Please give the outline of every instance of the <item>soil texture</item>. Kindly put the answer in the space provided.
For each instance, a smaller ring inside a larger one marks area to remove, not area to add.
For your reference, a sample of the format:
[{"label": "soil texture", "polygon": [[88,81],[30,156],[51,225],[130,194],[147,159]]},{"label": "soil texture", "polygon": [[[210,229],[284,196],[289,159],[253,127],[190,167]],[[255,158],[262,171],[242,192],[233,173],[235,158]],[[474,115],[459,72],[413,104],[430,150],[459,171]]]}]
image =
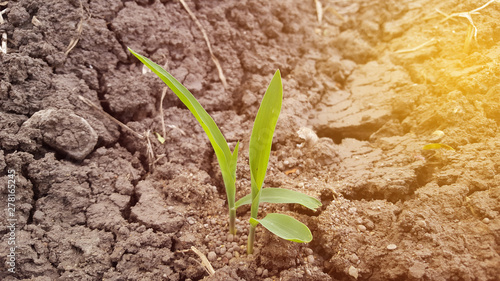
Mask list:
[{"label": "soil texture", "polygon": [[[500,280],[500,9],[500,1],[477,1],[287,0],[279,1],[247,0],[210,1],[184,0],[206,33],[228,84],[223,83],[201,30],[179,0],[8,0],[0,3],[2,46],[0,57],[0,188],[1,280],[323,280]],[[277,68],[282,72],[284,92],[283,108],[277,125],[264,187],[279,187],[299,191],[320,199],[323,207],[314,212],[294,204],[261,204],[259,217],[275,211],[293,216],[310,227],[314,240],[306,245],[285,241],[258,227],[254,254],[246,255],[249,207],[238,208],[237,235],[229,235],[226,194],[215,154],[200,124],[170,90],[161,98],[166,86],[128,51],[128,47],[154,60],[186,86],[215,120],[232,148],[240,141],[237,175],[237,200],[250,192],[248,149],[252,125],[264,92]],[[208,273],[192,246],[206,256],[216,273]]]}]

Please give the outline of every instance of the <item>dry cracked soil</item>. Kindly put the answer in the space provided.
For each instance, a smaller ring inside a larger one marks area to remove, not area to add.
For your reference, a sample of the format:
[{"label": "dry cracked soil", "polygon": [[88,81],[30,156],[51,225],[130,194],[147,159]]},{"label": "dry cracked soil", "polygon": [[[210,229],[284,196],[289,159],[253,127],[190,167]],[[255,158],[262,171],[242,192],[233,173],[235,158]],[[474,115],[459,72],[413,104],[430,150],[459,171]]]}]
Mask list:
[{"label": "dry cracked soil", "polygon": [[[460,0],[429,1],[337,0],[299,1],[230,0],[226,1],[184,0],[205,32],[228,84],[223,84],[200,29],[179,0],[1,0],[0,107],[0,235],[0,280],[444,280],[500,280],[500,1]],[[274,137],[265,187],[281,187],[303,192],[322,200],[322,207],[314,212],[294,204],[262,204],[259,216],[275,211],[291,215],[308,225],[315,239],[304,245],[283,240],[258,227],[255,254],[246,255],[249,208],[238,209],[237,235],[228,235],[226,195],[214,153],[199,123],[170,90],[163,95],[166,86],[126,50],[128,46],[166,68],[196,96],[220,127],[231,147],[241,141],[237,173],[237,199],[250,192],[248,146],[252,123],[265,90],[276,68],[282,71],[284,90],[283,106]],[[215,272],[209,274],[191,247],[206,255]]]}]

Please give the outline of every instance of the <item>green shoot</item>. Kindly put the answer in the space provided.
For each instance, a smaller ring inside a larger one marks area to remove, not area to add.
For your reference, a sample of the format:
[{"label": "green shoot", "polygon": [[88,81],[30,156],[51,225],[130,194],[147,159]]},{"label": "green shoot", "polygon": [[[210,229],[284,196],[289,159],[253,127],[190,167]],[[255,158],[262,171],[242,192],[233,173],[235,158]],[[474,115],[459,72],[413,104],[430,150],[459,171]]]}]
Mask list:
[{"label": "green shoot", "polygon": [[437,164],[444,160],[446,160],[445,156],[444,151],[448,150],[455,151],[455,149],[448,145],[440,143],[428,143],[422,147],[422,150],[426,152],[427,156],[424,157],[428,160],[433,159],[436,161],[428,161],[429,164]]},{"label": "green shoot", "polygon": [[430,143],[425,145],[424,145],[422,149],[425,150],[442,149],[449,150],[454,150],[452,151],[456,150],[454,149],[450,146],[445,144],[437,143]]},{"label": "green shoot", "polygon": [[[261,188],[260,201],[262,203],[294,203],[299,204],[313,211],[322,205],[320,201],[313,197],[308,196],[299,192],[287,189],[275,188]],[[238,200],[235,204],[236,209],[243,205],[247,205],[252,203],[252,199],[251,194],[249,194]]]},{"label": "green shoot", "polygon": [[163,82],[171,89],[190,111],[200,124],[208,137],[216,155],[221,171],[226,191],[229,209],[229,215],[230,219],[229,228],[231,234],[236,234],[235,221],[236,216],[235,201],[235,187],[236,165],[239,143],[239,141],[232,153],[224,137],[214,121],[192,94],[179,82],[170,74],[160,66],[145,57],[135,53],[132,49],[128,48],[128,50],[153,72],[160,77]]},{"label": "green shoot", "polygon": [[162,137],[159,133],[155,132],[157,138],[160,143],[162,144],[166,141],[164,137]]},{"label": "green shoot", "polygon": [[[215,152],[221,171],[227,194],[230,221],[229,226],[231,234],[236,234],[235,224],[236,208],[246,204],[251,204],[250,228],[247,253],[253,253],[256,226],[260,224],[277,236],[290,241],[302,243],[312,241],[312,235],[308,227],[292,217],[282,214],[271,213],[262,219],[257,219],[260,202],[277,203],[297,203],[314,210],[321,205],[321,201],[296,191],[276,188],[262,188],[268,165],[274,132],[281,109],[283,91],[282,89],[281,76],[278,69],[275,74],[264,96],[255,120],[250,141],[249,159],[251,174],[251,193],[235,203],[235,187],[236,167],[239,145],[239,141],[232,153],[224,137],[214,121],[192,94],[186,88],[164,69],[147,58],[136,53],[129,48],[129,51],[153,72],[161,78],[165,83],[187,107],[203,128]],[[157,134],[160,143],[163,139]]]},{"label": "green shoot", "polygon": [[251,177],[251,197],[246,196],[238,201],[237,206],[245,204],[251,204],[251,210],[250,227],[247,248],[247,254],[253,253],[253,249],[255,238],[255,232],[256,228],[259,223],[271,232],[281,238],[291,241],[301,243],[312,241],[312,235],[308,227],[295,219],[287,215],[271,213],[261,220],[257,219],[259,205],[260,201],[274,203],[298,203],[312,209],[320,206],[321,204],[318,200],[301,193],[283,189],[269,188],[262,189],[263,184],[267,169],[272,143],[273,135],[281,109],[283,93],[280,71],[277,70],[263,98],[255,120],[250,141],[250,146],[249,157]]}]

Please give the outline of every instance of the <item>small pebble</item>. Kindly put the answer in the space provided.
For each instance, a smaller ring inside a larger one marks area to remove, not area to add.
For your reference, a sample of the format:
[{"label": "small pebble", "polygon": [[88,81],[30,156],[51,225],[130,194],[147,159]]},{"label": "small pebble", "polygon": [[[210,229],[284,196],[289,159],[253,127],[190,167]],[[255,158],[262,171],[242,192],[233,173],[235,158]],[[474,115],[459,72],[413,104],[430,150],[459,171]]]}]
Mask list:
[{"label": "small pebble", "polygon": [[366,231],[366,227],[363,225],[361,224],[357,226],[357,229],[362,232]]},{"label": "small pebble", "polygon": [[232,253],[228,252],[225,254],[225,256],[227,259],[231,259],[233,257]]},{"label": "small pebble", "polygon": [[349,271],[348,269],[349,275],[350,275],[356,279],[358,278],[359,272],[358,274],[358,269],[353,266],[350,266]]},{"label": "small pebble", "polygon": [[225,254],[227,250],[226,247],[221,247],[219,251],[221,255],[224,255]]},{"label": "small pebble", "polygon": [[[124,226],[120,227],[120,228],[118,232],[119,232],[119,234],[128,236],[130,232],[128,228]],[[39,212],[43,214],[41,211],[37,211],[34,213]]]},{"label": "small pebble", "polygon": [[360,263],[359,262],[359,257],[354,253],[351,254],[347,256],[347,257],[351,263],[356,264]]},{"label": "small pebble", "polygon": [[394,244],[389,244],[387,247],[388,250],[394,250],[398,247]]},{"label": "small pebble", "polygon": [[267,269],[264,269],[262,275],[262,277],[267,277],[269,273]]},{"label": "small pebble", "polygon": [[481,221],[483,221],[483,223],[488,224],[490,222],[489,218],[485,218]]},{"label": "small pebble", "polygon": [[305,254],[308,255],[312,255],[313,254],[313,250],[310,248],[305,248],[304,251]]},{"label": "small pebble", "polygon": [[212,251],[208,253],[207,257],[209,261],[214,262],[217,258],[217,256],[215,252]]},{"label": "small pebble", "polygon": [[260,266],[258,269],[257,267],[256,274],[257,276],[261,276],[263,272],[263,270]]},{"label": "small pebble", "polygon": [[426,222],[423,220],[417,220],[416,224],[420,227],[422,228],[426,228],[427,226]]},{"label": "small pebble", "polygon": [[312,262],[313,264],[315,259],[313,255],[308,255],[307,258],[308,263],[312,264]]},{"label": "small pebble", "polygon": [[233,242],[234,238],[234,235],[232,234],[228,234],[226,240],[229,242]]},{"label": "small pebble", "polygon": [[374,225],[373,221],[369,220],[366,220],[364,224],[368,230],[370,230],[374,229]]},{"label": "small pebble", "polygon": [[332,267],[332,263],[329,261],[324,261],[323,266],[325,269],[330,270]]}]

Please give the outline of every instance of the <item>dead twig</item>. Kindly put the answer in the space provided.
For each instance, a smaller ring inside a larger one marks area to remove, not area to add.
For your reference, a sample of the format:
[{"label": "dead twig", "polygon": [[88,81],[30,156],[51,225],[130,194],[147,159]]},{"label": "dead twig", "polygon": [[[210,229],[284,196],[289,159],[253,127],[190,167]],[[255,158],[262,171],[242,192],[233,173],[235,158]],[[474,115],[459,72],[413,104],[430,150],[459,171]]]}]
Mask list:
[{"label": "dead twig", "polygon": [[150,131],[149,128],[145,134],[147,143],[147,154],[149,166],[149,170],[152,171],[154,170],[156,161],[155,162],[155,157],[154,152],[150,139],[149,134],[150,136]]},{"label": "dead twig", "polygon": [[186,134],[183,130],[174,125],[168,124],[166,126],[164,119],[163,108],[162,104],[163,106],[164,97],[165,97],[168,90],[168,87],[164,87],[161,98],[160,103],[160,115],[162,126],[162,130],[163,134],[162,137],[165,138],[166,138],[166,129],[167,127],[174,130],[178,130],[182,136],[185,136]]},{"label": "dead twig", "polygon": [[345,22],[346,20],[336,9],[330,6],[326,6],[328,7],[324,10],[331,13],[338,17],[341,21]]},{"label": "dead twig", "polygon": [[467,19],[469,23],[468,32],[467,31],[467,36],[464,43],[464,52],[469,52],[470,48],[470,44],[473,37],[476,44],[477,42],[477,36],[478,30],[472,19],[471,15],[474,14],[479,14],[479,11],[485,8],[494,2],[499,1],[497,0],[491,0],[489,1],[483,5],[473,10],[467,12],[455,13],[448,15],[445,13],[436,8],[435,11],[441,14],[446,17],[441,21],[441,23],[453,18],[454,17],[462,17]]},{"label": "dead twig", "polygon": [[[1,41],[0,52],[4,54],[7,54],[7,33],[4,31],[1,36]],[[7,8],[1,11],[0,12],[0,24],[2,24],[5,22],[2,15],[9,11],[9,8]],[[8,3],[8,1],[5,1],[0,3],[0,6],[6,6]]]},{"label": "dead twig", "polygon": [[3,14],[7,13],[9,10],[9,8],[7,8],[1,11],[0,12],[0,24],[3,24],[5,22],[3,18]]},{"label": "dead twig", "polygon": [[318,22],[321,26],[323,15],[323,11],[322,2],[321,4],[320,0],[315,0],[317,14]]},{"label": "dead twig", "polygon": [[414,48],[406,49],[395,51],[395,53],[408,53],[416,51],[426,46],[435,41],[435,38],[431,38],[431,39],[423,43],[422,44],[415,47]]},{"label": "dead twig", "polygon": [[220,64],[217,58],[213,53],[212,49],[211,44],[208,37],[206,32],[201,24],[195,15],[190,9],[184,0],[179,0],[185,9],[196,24],[202,33],[209,51],[212,60],[216,66],[217,68],[220,79],[225,89],[226,87],[226,90],[228,86]]},{"label": "dead twig", "polygon": [[132,133],[132,134],[140,139],[144,139],[144,136],[138,133],[112,116],[98,107],[89,100],[86,98],[80,95],[78,95],[78,97],[81,101],[100,112],[102,114],[110,119],[115,123],[126,130]]},{"label": "dead twig", "polygon": [[5,32],[2,33],[1,46],[1,51],[3,54],[7,54],[7,33]]},{"label": "dead twig", "polygon": [[32,20],[33,21],[31,21],[34,26],[41,26],[42,24],[35,15],[34,17],[33,15]]},{"label": "dead twig", "polygon": [[[76,34],[70,41],[67,48],[66,47],[65,56],[66,56],[70,53],[72,49],[76,46],[79,41],[83,30],[84,14],[84,10],[82,1],[81,0],[79,1],[80,3],[81,17],[76,30]],[[90,14],[87,18],[87,19],[90,18]]]},{"label": "dead twig", "polygon": [[215,271],[212,266],[208,260],[206,256],[193,246],[192,245],[191,250],[199,256],[202,262],[201,263],[201,264],[210,276],[214,275],[215,273]]},{"label": "dead twig", "polygon": [[163,104],[164,98],[166,95],[168,88],[169,87],[164,87],[161,98],[160,103],[160,113],[162,126],[163,138],[167,137],[166,136],[166,130],[164,118],[163,109]]},{"label": "dead twig", "polygon": [[83,19],[81,19],[78,24],[77,29],[76,31],[77,35],[71,39],[69,44],[65,51],[65,55],[66,57],[77,44],[79,40],[83,29],[82,27]]}]

